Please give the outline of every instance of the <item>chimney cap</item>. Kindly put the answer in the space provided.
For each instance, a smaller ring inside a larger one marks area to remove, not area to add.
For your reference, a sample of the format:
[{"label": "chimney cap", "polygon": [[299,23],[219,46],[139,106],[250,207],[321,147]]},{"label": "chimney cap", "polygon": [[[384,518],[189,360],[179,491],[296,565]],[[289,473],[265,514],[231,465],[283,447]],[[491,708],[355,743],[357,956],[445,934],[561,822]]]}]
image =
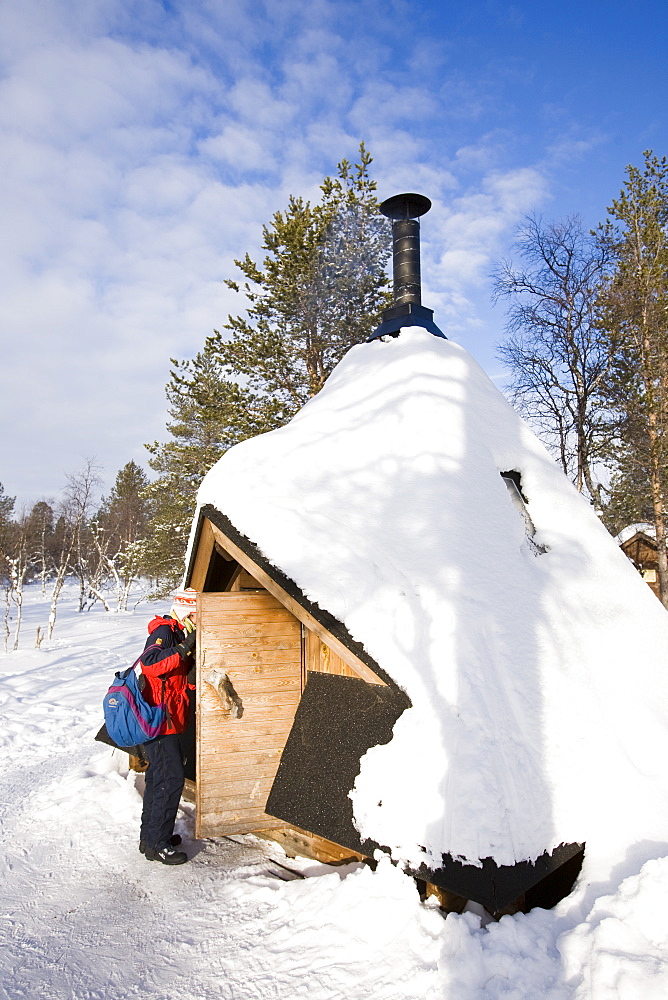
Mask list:
[{"label": "chimney cap", "polygon": [[418,218],[428,212],[432,204],[428,197],[414,193],[403,193],[391,197],[382,202],[379,208],[381,213],[393,221],[400,221]]}]

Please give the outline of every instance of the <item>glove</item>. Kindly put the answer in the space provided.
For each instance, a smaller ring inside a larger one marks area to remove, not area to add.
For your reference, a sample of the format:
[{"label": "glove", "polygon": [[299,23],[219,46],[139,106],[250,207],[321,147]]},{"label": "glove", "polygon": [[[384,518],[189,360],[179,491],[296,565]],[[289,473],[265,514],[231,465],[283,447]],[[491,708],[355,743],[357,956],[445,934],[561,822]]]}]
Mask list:
[{"label": "glove", "polygon": [[193,653],[196,645],[196,632],[193,631],[180,643],[176,647],[177,650],[184,659]]}]

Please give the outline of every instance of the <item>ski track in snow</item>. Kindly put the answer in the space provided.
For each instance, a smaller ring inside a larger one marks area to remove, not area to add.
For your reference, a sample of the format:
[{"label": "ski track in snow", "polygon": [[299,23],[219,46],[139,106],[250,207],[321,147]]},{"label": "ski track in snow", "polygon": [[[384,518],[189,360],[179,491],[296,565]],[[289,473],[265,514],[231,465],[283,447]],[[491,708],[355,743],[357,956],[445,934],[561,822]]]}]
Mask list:
[{"label": "ski track in snow", "polygon": [[[44,601],[29,587],[23,643],[26,647],[0,658],[0,746],[4,754],[0,788],[0,1000],[350,1000],[664,1000],[668,994],[668,860],[664,844],[638,846],[636,861],[627,860],[619,877],[596,892],[585,886],[553,911],[537,910],[482,927],[477,913],[443,916],[431,905],[421,905],[413,882],[383,858],[374,872],[358,864],[336,869],[303,859],[287,860],[280,850],[251,836],[194,842],[192,807],[184,803],[177,825],[192,861],[176,869],[147,862],[136,850],[143,778],[127,770],[127,756],[93,742],[101,720],[101,699],[116,670],[135,660],[154,609],[144,606],[135,615],[77,614],[73,589],[64,597],[54,640],[39,650],[30,649],[30,629],[45,621]],[[289,882],[284,870],[271,865],[273,857],[306,876]]]}]

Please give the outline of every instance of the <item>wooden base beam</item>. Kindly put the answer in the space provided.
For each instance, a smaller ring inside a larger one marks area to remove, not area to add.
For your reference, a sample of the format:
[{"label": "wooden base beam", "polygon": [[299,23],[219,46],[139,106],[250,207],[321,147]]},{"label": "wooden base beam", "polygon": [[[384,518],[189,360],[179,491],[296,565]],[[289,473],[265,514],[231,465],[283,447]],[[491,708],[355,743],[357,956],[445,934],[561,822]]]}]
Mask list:
[{"label": "wooden base beam", "polygon": [[[441,910],[448,913],[462,913],[468,901],[466,898],[445,889],[430,882],[423,882],[424,888],[424,897],[427,898],[432,896],[437,899]],[[419,884],[421,880],[417,880],[419,888],[423,888]]]},{"label": "wooden base beam", "polygon": [[252,831],[255,836],[278,843],[290,857],[303,856],[327,864],[342,864],[366,860],[366,856],[309,832],[293,826],[288,826],[281,829],[263,830]]}]

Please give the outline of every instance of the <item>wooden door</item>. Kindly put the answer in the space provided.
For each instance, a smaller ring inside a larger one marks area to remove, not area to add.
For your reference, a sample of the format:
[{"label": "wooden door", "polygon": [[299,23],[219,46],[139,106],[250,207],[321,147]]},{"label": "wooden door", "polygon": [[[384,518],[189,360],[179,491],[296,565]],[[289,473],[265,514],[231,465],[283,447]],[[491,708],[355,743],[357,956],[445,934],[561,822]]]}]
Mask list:
[{"label": "wooden door", "polygon": [[302,648],[300,623],[278,600],[265,591],[250,592],[203,593],[198,596],[197,685],[197,837],[218,836],[286,825],[265,813],[264,809],[301,695]]}]

